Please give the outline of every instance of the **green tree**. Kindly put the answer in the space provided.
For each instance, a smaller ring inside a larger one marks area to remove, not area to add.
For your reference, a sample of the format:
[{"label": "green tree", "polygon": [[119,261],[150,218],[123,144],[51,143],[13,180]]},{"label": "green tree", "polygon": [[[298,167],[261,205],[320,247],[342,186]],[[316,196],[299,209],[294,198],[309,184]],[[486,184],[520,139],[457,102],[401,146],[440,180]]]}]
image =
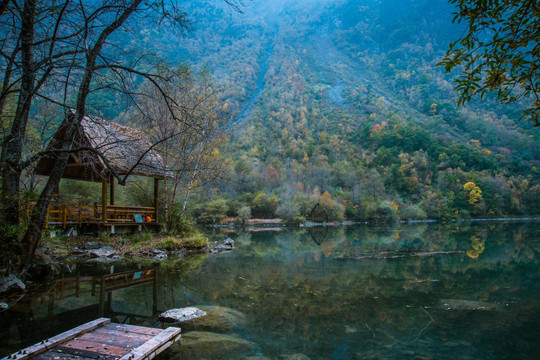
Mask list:
[{"label": "green tree", "polygon": [[238,219],[242,224],[246,224],[247,222],[251,217],[251,208],[248,206],[242,206],[238,211]]},{"label": "green tree", "polygon": [[498,100],[503,103],[511,103],[532,94],[533,100],[520,117],[533,122],[535,127],[539,125],[540,109],[539,89],[540,85],[540,48],[538,44],[540,23],[540,13],[537,0],[448,0],[458,8],[453,21],[459,23],[463,22],[467,24],[467,29],[461,37],[450,45],[445,57],[438,65],[444,66],[448,73],[457,66],[461,73],[455,81],[457,90],[460,95],[458,105],[469,101],[476,93],[482,97],[491,91],[496,91]]},{"label": "green tree", "polygon": [[203,224],[215,224],[220,222],[226,215],[228,209],[227,202],[223,199],[219,198],[202,205],[193,210],[193,214],[196,218],[198,223]]},{"label": "green tree", "polygon": [[276,196],[272,195],[268,196],[262,192],[258,192],[254,197],[251,204],[252,215],[257,218],[272,218],[275,214],[276,209],[279,205],[279,200]]}]

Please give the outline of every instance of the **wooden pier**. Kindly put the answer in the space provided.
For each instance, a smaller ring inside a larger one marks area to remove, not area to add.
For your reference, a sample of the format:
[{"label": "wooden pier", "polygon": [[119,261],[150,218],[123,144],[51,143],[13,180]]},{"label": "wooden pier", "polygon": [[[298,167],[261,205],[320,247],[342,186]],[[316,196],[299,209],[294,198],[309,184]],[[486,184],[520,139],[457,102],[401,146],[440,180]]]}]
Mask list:
[{"label": "wooden pier", "polygon": [[165,330],[131,325],[127,325],[111,323],[108,318],[101,318],[82,325],[5,357],[0,360],[25,360],[29,359],[44,360],[62,359],[77,360],[91,360],[95,359],[106,360],[133,360],[152,359],[175,342],[180,338],[180,328],[170,327]]}]

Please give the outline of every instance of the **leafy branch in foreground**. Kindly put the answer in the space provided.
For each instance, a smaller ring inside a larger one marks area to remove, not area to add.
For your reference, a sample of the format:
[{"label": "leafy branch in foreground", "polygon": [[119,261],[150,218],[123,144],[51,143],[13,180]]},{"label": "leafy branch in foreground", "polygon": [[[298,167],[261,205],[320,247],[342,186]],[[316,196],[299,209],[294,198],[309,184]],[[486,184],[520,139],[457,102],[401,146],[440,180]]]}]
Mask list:
[{"label": "leafy branch in foreground", "polygon": [[538,43],[540,36],[540,7],[537,0],[448,0],[458,7],[453,22],[467,23],[467,29],[459,39],[449,45],[446,55],[438,65],[443,67],[448,72],[457,67],[462,73],[454,80],[459,97],[458,105],[470,101],[473,95],[478,95],[482,98],[488,93],[496,91],[498,100],[502,103],[512,103],[524,98],[527,105],[520,119],[534,122],[534,126],[540,125],[540,96],[539,92],[540,84],[540,49]]}]

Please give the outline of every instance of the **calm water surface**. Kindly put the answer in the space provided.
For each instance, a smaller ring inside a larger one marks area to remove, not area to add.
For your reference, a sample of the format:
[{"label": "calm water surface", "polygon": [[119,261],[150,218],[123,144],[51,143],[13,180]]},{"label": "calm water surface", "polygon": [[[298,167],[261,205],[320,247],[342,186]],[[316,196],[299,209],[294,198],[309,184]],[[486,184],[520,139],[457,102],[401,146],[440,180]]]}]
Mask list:
[{"label": "calm water surface", "polygon": [[[223,359],[243,359],[247,356],[263,356],[283,360],[284,355],[303,354],[311,359],[536,359],[540,358],[540,222],[524,223],[465,223],[397,225],[393,227],[365,227],[310,229],[296,231],[214,234],[212,238],[223,239],[228,236],[235,240],[235,250],[229,253],[213,254],[185,260],[170,260],[159,265],[156,295],[152,284],[113,291],[105,300],[102,311],[116,321],[153,326],[158,324],[156,314],[172,307],[215,305],[234,309],[246,314],[247,322],[236,328],[234,335],[255,343],[249,354],[221,354]],[[50,296],[51,286],[44,284],[42,289],[24,299],[11,310],[0,314],[0,356],[100,316],[99,294],[92,295],[90,285],[82,283],[78,298],[68,291]],[[148,263],[83,264],[71,263],[69,267],[60,265],[57,277],[72,278],[78,273],[82,278],[129,270],[145,269],[156,265]]]}]

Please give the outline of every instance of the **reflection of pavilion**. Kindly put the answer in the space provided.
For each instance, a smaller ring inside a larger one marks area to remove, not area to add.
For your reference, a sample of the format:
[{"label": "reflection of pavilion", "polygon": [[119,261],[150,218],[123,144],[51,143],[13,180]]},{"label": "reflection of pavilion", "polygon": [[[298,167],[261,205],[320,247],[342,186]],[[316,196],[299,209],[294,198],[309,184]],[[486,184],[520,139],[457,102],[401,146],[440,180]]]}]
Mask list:
[{"label": "reflection of pavilion", "polygon": [[[153,284],[153,313],[157,313],[157,273],[156,269],[146,269],[99,276],[81,277],[79,273],[74,277],[66,278],[63,277],[55,282],[49,291],[41,296],[41,301],[43,304],[48,296],[49,301],[48,306],[49,310],[48,317],[54,316],[54,304],[56,299],[57,300],[73,297],[79,298],[81,294],[89,293],[93,296],[96,296],[99,290],[99,314],[100,318],[106,314],[112,317],[113,313],[111,305],[112,303],[112,292],[118,290],[149,284]],[[116,312],[114,315],[123,315],[129,317],[137,317],[142,315],[121,313]]]},{"label": "reflection of pavilion", "polygon": [[[0,314],[0,335],[2,339],[2,351],[5,344],[13,344],[16,348],[39,341],[43,336],[52,336],[61,331],[105,315],[117,322],[131,324],[135,324],[158,313],[157,304],[157,269],[152,268],[143,270],[129,271],[98,276],[82,276],[78,273],[72,277],[63,277],[57,280],[42,294],[32,297],[28,295],[8,311]],[[141,286],[146,286],[152,284],[152,314],[146,313],[136,310],[134,314],[124,309],[115,312],[112,307],[112,295],[114,291]]]},{"label": "reflection of pavilion", "polygon": [[[310,235],[313,241],[320,247],[326,240],[328,235],[328,231],[326,227],[311,227]],[[325,254],[323,249],[321,247],[322,259],[322,269],[323,275],[325,272],[325,262],[326,254]]]},{"label": "reflection of pavilion", "polygon": [[326,239],[328,234],[328,231],[326,227],[311,227],[310,236],[311,234],[312,239],[316,244],[320,246]]}]

